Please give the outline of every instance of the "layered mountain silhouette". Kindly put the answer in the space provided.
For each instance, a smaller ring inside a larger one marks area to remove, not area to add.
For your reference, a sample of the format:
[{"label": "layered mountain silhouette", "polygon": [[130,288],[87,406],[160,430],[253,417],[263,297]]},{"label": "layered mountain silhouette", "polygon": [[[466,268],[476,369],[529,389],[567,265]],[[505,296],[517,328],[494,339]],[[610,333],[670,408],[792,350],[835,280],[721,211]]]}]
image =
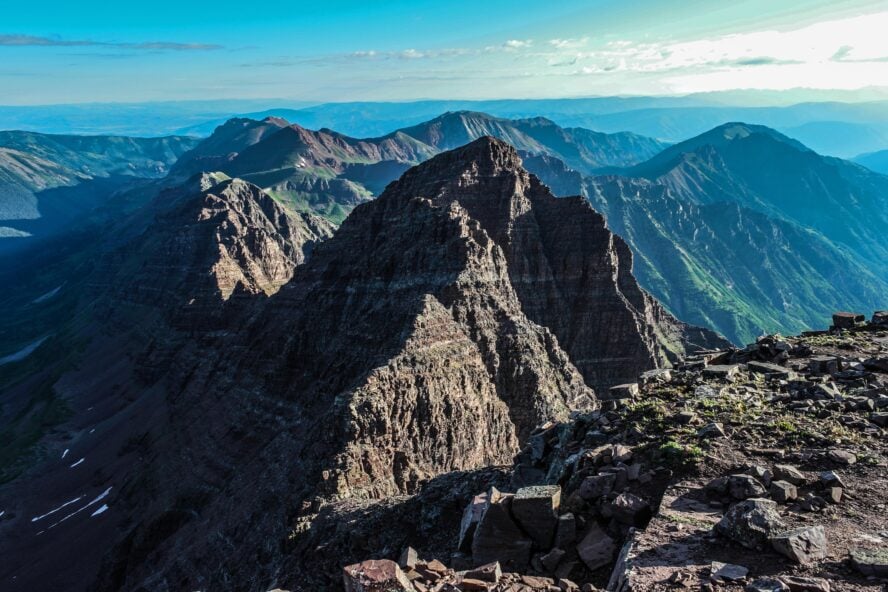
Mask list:
[{"label": "layered mountain silhouette", "polygon": [[497,137],[530,154],[544,154],[559,158],[585,172],[608,166],[629,166],[647,159],[666,146],[658,141],[629,133],[603,134],[582,129],[563,129],[543,118],[509,120],[473,112],[451,112],[424,123],[376,138],[354,139],[327,129],[312,131],[274,117],[259,121],[236,119],[223,125],[175,166],[171,175],[183,178],[202,171],[217,170],[254,182],[292,209],[314,211],[339,223],[354,206],[377,195],[408,168],[444,150],[456,148],[483,136]]},{"label": "layered mountain silhouette", "polygon": [[860,155],[854,158],[853,161],[875,172],[882,174],[888,174],[888,150],[881,150]]},{"label": "layered mountain silhouette", "polygon": [[818,155],[797,142],[765,127],[731,123],[669,148],[647,162],[614,172],[625,178],[598,178],[584,181],[584,192],[603,213],[615,231],[625,237],[637,254],[640,282],[683,319],[715,328],[736,342],[748,341],[764,331],[798,331],[814,324],[833,309],[854,306],[867,310],[875,309],[888,289],[888,241],[883,229],[887,227],[888,178],[842,160]]},{"label": "layered mountain silhouette", "polygon": [[[442,474],[507,463],[534,426],[596,405],[595,392],[697,348],[725,344],[716,334],[678,322],[634,282],[630,251],[583,198],[558,199],[523,167],[515,149],[486,136],[411,169],[376,200],[359,205],[335,234],[312,216],[295,217],[255,185],[219,173],[194,177],[181,188],[162,193],[128,220],[83,275],[84,297],[66,325],[28,357],[28,371],[5,375],[3,421],[38,413],[44,404],[65,410],[34,448],[12,427],[16,471],[3,474],[4,526],[0,534],[4,579],[74,590],[201,588],[268,589],[280,582],[315,590],[331,583],[323,567],[366,551],[367,541],[334,552],[309,543],[319,510],[329,505],[374,504],[389,496],[409,494]],[[35,384],[45,384],[47,399],[32,400]]]},{"label": "layered mountain silhouette", "polygon": [[155,179],[165,176],[174,162],[184,153],[195,147],[198,142],[195,138],[176,137],[156,138],[135,138],[112,136],[62,136],[4,130],[0,135],[0,251],[33,243],[19,239],[31,237],[39,239],[56,234],[107,200],[110,195],[125,186],[131,186],[141,179]]},{"label": "layered mountain silhouette", "polygon": [[[873,309],[888,286],[884,212],[885,178],[842,160],[820,156],[795,141],[767,128],[736,123],[723,125],[695,138],[667,148],[653,140],[631,134],[601,134],[581,129],[564,129],[543,118],[508,120],[474,112],[453,112],[380,138],[361,141],[326,132],[309,132],[293,126],[291,131],[257,141],[247,156],[234,158],[226,170],[255,182],[277,197],[285,207],[331,215],[337,222],[347,210],[377,194],[409,166],[440,150],[459,146],[485,134],[510,142],[521,151],[528,169],[542,178],[557,195],[585,195],[635,251],[638,280],[680,318],[717,330],[739,344],[768,331],[795,332],[814,325],[836,308]],[[278,120],[250,124],[264,128],[284,125]],[[206,141],[215,146],[225,144],[214,138]]]},{"label": "layered mountain silhouette", "polygon": [[648,161],[625,170],[622,174],[654,180],[666,186],[678,197],[697,203],[733,202],[754,210],[816,230],[825,237],[882,266],[876,273],[883,278],[888,278],[888,237],[884,231],[888,224],[888,212],[885,208],[888,191],[888,178],[842,160],[818,155],[801,144],[766,127],[732,123],[723,125],[695,138],[670,147]]}]

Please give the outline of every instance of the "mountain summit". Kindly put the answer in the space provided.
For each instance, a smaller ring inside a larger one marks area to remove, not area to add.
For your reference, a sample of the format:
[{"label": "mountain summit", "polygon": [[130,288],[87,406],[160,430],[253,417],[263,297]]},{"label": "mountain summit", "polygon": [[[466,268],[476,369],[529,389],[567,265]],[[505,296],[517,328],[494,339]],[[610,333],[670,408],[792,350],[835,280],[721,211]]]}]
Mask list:
[{"label": "mountain summit", "polygon": [[[319,590],[330,583],[328,566],[373,550],[372,540],[330,553],[316,544],[321,511],[371,509],[393,496],[414,494],[446,474],[506,464],[537,425],[597,406],[595,393],[697,346],[724,344],[715,334],[678,323],[635,283],[628,249],[583,198],[557,199],[523,167],[515,148],[486,136],[411,169],[376,200],[358,206],[331,238],[299,232],[293,220],[290,239],[272,240],[267,225],[283,213],[257,187],[219,175],[197,179],[197,190],[160,199],[171,204],[155,222],[175,231],[156,241],[151,230],[115,252],[113,281],[89,333],[72,323],[71,338],[86,344],[75,370],[46,363],[45,372],[61,377],[58,395],[72,402],[72,416],[55,427],[51,458],[15,480],[8,491],[11,539],[0,540],[0,550],[21,583],[80,583],[104,590],[177,587],[270,588],[284,581]],[[27,521],[80,495],[93,497],[107,490],[103,520],[92,520],[84,511],[38,535],[45,525]],[[188,247],[178,261],[198,271],[165,267],[163,254],[178,244]],[[65,448],[84,461],[73,470],[54,467]],[[170,282],[186,284],[158,298],[132,298]],[[256,294],[231,303],[227,286]],[[232,550],[242,561],[223,561],[218,545]],[[48,550],[37,564],[27,560],[37,548]],[[85,372],[90,375],[88,393],[77,388]],[[310,251],[300,251],[301,236],[314,240]],[[101,265],[88,283],[101,287]],[[183,317],[196,294],[201,304]],[[143,314],[146,304],[161,314]]]}]

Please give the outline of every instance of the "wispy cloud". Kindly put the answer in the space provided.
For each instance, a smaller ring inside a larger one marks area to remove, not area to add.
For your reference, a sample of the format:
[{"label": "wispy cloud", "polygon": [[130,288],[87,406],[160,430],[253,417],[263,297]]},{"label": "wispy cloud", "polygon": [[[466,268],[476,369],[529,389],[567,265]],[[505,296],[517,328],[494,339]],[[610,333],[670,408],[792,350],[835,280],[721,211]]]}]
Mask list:
[{"label": "wispy cloud", "polygon": [[506,41],[503,45],[504,48],[513,50],[518,49],[523,49],[532,46],[533,42],[532,40],[527,40],[511,39]]},{"label": "wispy cloud", "polygon": [[558,49],[574,49],[583,47],[587,45],[589,41],[589,37],[583,37],[579,38],[569,38],[565,39],[557,38],[549,40],[548,44]]},{"label": "wispy cloud", "polygon": [[92,40],[63,39],[56,37],[13,34],[0,34],[0,47],[90,47],[113,48],[138,51],[206,51],[223,49],[223,45],[200,43],[188,43],[161,41],[133,42],[107,42]]}]

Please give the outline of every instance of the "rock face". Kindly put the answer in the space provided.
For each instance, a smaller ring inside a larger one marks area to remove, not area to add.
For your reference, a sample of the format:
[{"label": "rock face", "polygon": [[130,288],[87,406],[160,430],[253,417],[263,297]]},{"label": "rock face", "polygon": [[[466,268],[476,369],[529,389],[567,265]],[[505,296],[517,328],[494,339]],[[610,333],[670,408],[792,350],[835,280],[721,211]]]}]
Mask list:
[{"label": "rock face", "polygon": [[116,296],[109,307],[116,308],[115,302],[125,302],[162,311],[174,327],[193,331],[217,328],[232,315],[232,296],[271,295],[292,278],[294,271],[319,242],[332,236],[334,228],[329,222],[312,214],[288,213],[268,195],[254,185],[239,179],[230,179],[222,173],[198,174],[181,186],[161,193],[152,205],[155,219],[140,234],[107,257],[100,277]]},{"label": "rock face", "polygon": [[418,195],[428,198],[434,206],[458,206],[483,229],[505,256],[508,277],[526,315],[531,320],[550,329],[591,386],[599,390],[634,378],[640,369],[661,366],[696,342],[720,343],[715,334],[701,332],[702,340],[689,337],[695,330],[669,316],[656,301],[639,288],[631,274],[632,257],[625,243],[607,229],[603,218],[581,198],[556,198],[536,178],[524,171],[517,154],[509,145],[484,137],[462,149],[447,153],[409,172],[387,190],[380,201],[397,194]]},{"label": "rock face", "polygon": [[[568,423],[541,425],[528,440],[511,470],[512,494],[496,492],[496,499],[509,501],[497,507],[498,528],[484,529],[481,561],[492,561],[530,547],[531,563],[516,575],[507,571],[522,568],[511,562],[490,592],[525,591],[512,583],[517,575],[530,588],[571,590],[608,581],[607,590],[621,592],[722,587],[757,592],[868,590],[884,585],[886,557],[884,542],[888,520],[884,512],[886,435],[867,409],[888,406],[888,373],[879,369],[866,371],[860,360],[887,347],[885,326],[875,322],[795,337],[766,336],[743,349],[704,353],[665,373],[648,374],[639,387],[641,404],[618,398],[614,409],[573,415]],[[820,368],[811,369],[811,359],[828,355],[837,363],[830,376],[839,384],[841,399],[817,399],[825,404],[811,413],[795,405],[808,399],[811,387],[822,384]],[[799,441],[797,430],[828,431],[841,426],[855,430],[846,447],[872,458],[868,467],[859,462],[836,470],[822,470],[842,464],[833,454],[834,437],[818,434]],[[726,429],[719,438],[704,438],[686,427],[676,425],[670,414],[681,408],[694,410],[693,426],[717,418]],[[471,523],[489,494],[466,496],[462,534],[471,539]],[[779,365],[797,375],[791,382],[770,371],[766,380],[753,361]],[[559,517],[554,539],[527,536],[551,520],[553,506]],[[460,546],[449,565],[456,571],[479,550]],[[704,372],[706,364],[739,366],[735,376]],[[756,422],[743,419],[747,406],[760,415]],[[789,499],[785,492],[798,488],[802,500]],[[436,552],[436,544],[427,544],[419,556]],[[845,489],[852,492],[846,499],[833,493]],[[517,500],[534,500],[520,509]],[[698,394],[704,384],[713,394]]]}]

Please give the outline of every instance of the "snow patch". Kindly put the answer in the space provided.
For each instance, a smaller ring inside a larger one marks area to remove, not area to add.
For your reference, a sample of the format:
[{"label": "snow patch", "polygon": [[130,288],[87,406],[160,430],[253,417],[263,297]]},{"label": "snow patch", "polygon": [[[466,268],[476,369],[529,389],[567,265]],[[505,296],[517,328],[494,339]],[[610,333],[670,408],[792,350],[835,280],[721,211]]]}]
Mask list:
[{"label": "snow patch", "polygon": [[33,342],[16,352],[7,356],[0,358],[0,365],[2,365],[23,360],[36,350],[49,336],[45,336]]},{"label": "snow patch", "polygon": [[91,517],[94,517],[103,513],[110,508],[107,504],[104,504],[91,514]]},{"label": "snow patch", "polygon": [[82,495],[67,502],[45,514],[32,518],[31,521],[32,523],[40,520],[58,511],[67,506],[77,502],[84,497]]},{"label": "snow patch", "polygon": [[52,298],[61,290],[62,286],[61,285],[31,301],[34,304],[39,304],[44,302]]},{"label": "snow patch", "polygon": [[58,525],[86,509],[94,505],[102,500],[107,497],[113,487],[108,487],[104,492],[100,494],[94,499],[90,502],[79,509],[67,515],[55,523],[49,526],[46,530],[48,530]]},{"label": "snow patch", "polygon": [[84,462],[85,458],[82,458],[70,465],[70,468],[73,468]]}]

